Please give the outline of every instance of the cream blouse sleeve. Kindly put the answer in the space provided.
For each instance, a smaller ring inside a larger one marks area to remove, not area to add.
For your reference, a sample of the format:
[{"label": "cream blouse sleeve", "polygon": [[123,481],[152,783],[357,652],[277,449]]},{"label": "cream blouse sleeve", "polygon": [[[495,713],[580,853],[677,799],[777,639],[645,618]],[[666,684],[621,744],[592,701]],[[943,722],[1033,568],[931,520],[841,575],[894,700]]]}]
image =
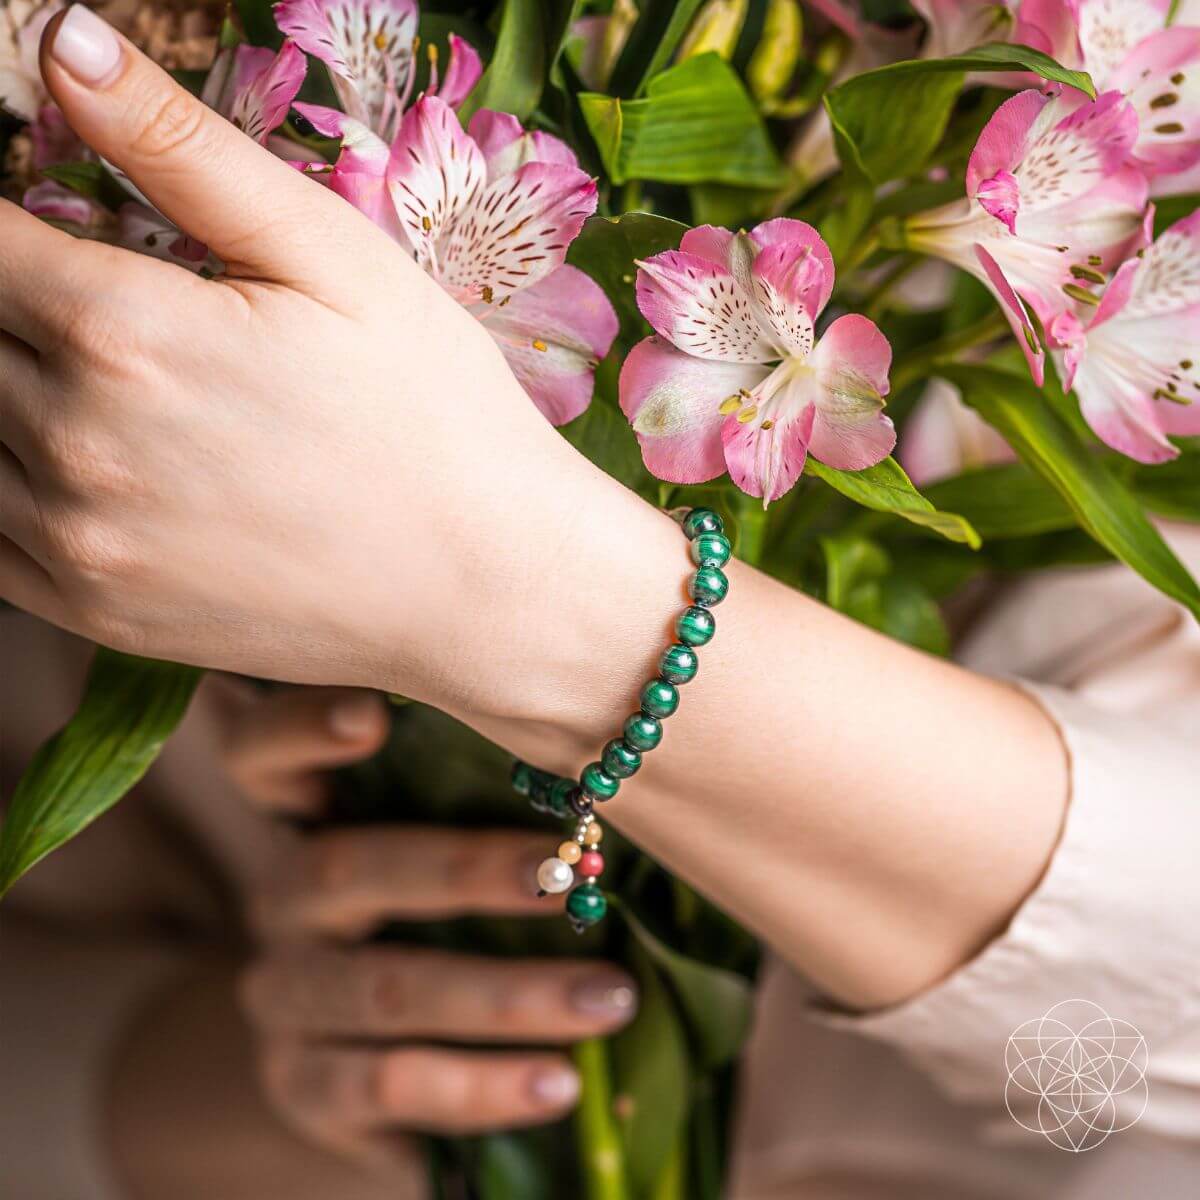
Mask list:
[{"label": "cream blouse sleeve", "polygon": [[[1200,627],[1191,616],[1152,595],[1123,571],[1117,589],[1080,592],[1082,608],[1061,592],[1051,611],[1036,600],[1015,611],[1011,632],[1000,631],[999,645],[1056,621],[1078,626],[1100,602],[1107,635],[1082,639],[1073,652],[1041,655],[1039,673],[1054,682],[1018,681],[1055,719],[1070,757],[1072,793],[1060,842],[1042,879],[1003,932],[973,960],[938,985],[896,1008],[857,1017],[828,1016],[833,1024],[895,1046],[954,1100],[991,1105],[1006,1092],[1006,1034],[1065,1001],[1086,1001],[1141,1032],[1148,1046],[1148,1079],[1153,1098],[1140,1127],[1181,1137],[1200,1138],[1200,740]],[[1021,651],[1030,662],[1040,661],[1031,644]]]}]

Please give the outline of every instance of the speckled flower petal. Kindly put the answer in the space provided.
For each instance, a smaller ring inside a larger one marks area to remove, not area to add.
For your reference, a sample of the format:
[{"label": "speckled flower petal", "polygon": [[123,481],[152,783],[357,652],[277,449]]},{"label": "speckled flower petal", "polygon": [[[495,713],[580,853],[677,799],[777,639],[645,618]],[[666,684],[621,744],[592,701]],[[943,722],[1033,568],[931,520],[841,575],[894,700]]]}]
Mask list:
[{"label": "speckled flower petal", "polygon": [[272,57],[264,69],[255,74],[233,95],[228,116],[230,121],[255,141],[265,143],[267,136],[283,122],[304,80],[307,64],[304,54],[295,43],[286,40],[278,54]]},{"label": "speckled flower petal", "polygon": [[348,114],[388,140],[398,111],[397,93],[404,89],[412,69],[413,40],[417,31],[417,6],[414,0],[283,0],[274,7],[276,22],[282,32],[329,67],[338,97]]},{"label": "speckled flower petal", "polygon": [[779,357],[779,353],[761,328],[752,296],[729,268],[684,251],[666,251],[640,263],[636,287],[638,307],[654,329],[678,348],[699,358],[728,362],[763,363]]},{"label": "speckled flower petal", "polygon": [[534,285],[516,292],[503,306],[497,305],[485,314],[484,324],[501,348],[512,370],[541,412],[555,425],[565,424],[581,414],[591,401],[596,363],[608,353],[618,329],[617,317],[604,292],[591,278],[573,266],[563,265]]}]

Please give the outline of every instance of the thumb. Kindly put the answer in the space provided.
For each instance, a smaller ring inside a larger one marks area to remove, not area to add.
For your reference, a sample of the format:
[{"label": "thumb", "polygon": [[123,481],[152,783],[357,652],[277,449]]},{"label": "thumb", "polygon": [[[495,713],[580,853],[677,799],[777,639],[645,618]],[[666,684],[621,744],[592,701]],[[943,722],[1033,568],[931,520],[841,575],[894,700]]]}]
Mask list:
[{"label": "thumb", "polygon": [[187,92],[92,11],[76,3],[48,24],[41,41],[40,66],[46,85],[80,139],[123,171],[175,225],[208,245],[234,273],[250,274],[283,283],[311,281],[330,252],[329,234],[338,224],[322,206],[334,199]]}]

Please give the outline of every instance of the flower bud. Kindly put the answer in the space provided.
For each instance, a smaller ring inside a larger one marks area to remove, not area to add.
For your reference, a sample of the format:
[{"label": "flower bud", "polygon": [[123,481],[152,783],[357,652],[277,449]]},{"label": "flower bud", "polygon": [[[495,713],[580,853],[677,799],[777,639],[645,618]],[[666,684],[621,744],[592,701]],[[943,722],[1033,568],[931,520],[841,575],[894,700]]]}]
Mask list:
[{"label": "flower bud", "polygon": [[747,68],[747,79],[751,92],[760,105],[768,109],[783,96],[795,73],[802,49],[803,33],[803,18],[799,0],[769,0],[765,16],[761,37],[753,53]]},{"label": "flower bud", "polygon": [[680,61],[708,52],[714,52],[724,59],[729,60],[735,51],[748,10],[749,0],[710,0],[697,15],[684,38],[678,56]]}]

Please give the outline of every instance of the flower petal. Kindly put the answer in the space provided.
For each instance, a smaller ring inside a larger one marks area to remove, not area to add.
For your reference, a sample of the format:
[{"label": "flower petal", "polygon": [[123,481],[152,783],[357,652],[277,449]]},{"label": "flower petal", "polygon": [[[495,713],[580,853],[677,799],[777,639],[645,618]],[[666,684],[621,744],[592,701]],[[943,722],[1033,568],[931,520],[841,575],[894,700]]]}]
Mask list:
[{"label": "flower petal", "polygon": [[277,56],[273,57],[266,69],[259,72],[233,96],[228,116],[230,121],[255,141],[265,143],[267,136],[283,122],[304,80],[308,64],[304,54],[294,42],[285,41]]},{"label": "flower petal", "polygon": [[[1156,316],[1170,311],[1200,306],[1200,209],[1168,227],[1143,254],[1139,268],[1133,278],[1125,315],[1129,317]],[[1188,349],[1197,348],[1197,340],[1187,343]]]},{"label": "flower petal", "polygon": [[993,178],[1000,172],[1012,173],[1020,163],[1025,151],[1030,132],[1050,99],[1038,91],[1030,89],[1020,92],[1003,102],[984,126],[969,159],[966,174],[966,189],[968,196],[976,196],[984,181]]},{"label": "flower petal", "polygon": [[118,244],[126,248],[164,261],[171,262],[193,272],[204,270],[215,274],[220,268],[220,264],[209,252],[205,245],[185,235],[163,215],[147,205],[133,202],[122,205],[118,213]]},{"label": "flower petal", "polygon": [[836,274],[833,258],[826,243],[814,227],[805,222],[790,218],[776,218],[760,224],[750,231],[750,238],[763,249],[785,244],[807,249],[823,267],[823,282],[815,300],[815,315],[824,309],[833,290]]},{"label": "flower petal", "polygon": [[636,290],[638,307],[654,329],[674,345],[695,357],[732,362],[768,362],[780,355],[760,326],[750,294],[727,267],[683,251],[666,251],[639,263]]},{"label": "flower petal", "polygon": [[709,225],[693,227],[685,232],[678,248],[682,252],[705,259],[720,267],[728,268],[730,245],[735,235],[726,228]]},{"label": "flower petal", "polygon": [[708,361],[690,356],[659,337],[650,337],[637,344],[626,358],[620,376],[620,405],[637,435],[647,469],[659,479],[680,483],[701,483],[723,474],[726,468],[721,432],[724,422],[720,406],[743,390],[749,392],[770,374],[769,368],[748,364]]},{"label": "flower petal", "polygon": [[491,181],[514,172],[527,162],[543,162],[578,168],[578,158],[566,144],[549,134],[525,131],[516,117],[510,114],[481,109],[471,118],[468,128],[470,135],[479,147],[486,161],[488,178]]},{"label": "flower petal", "polygon": [[341,149],[336,163],[331,171],[320,161],[313,174],[402,244],[409,244],[399,221],[386,178],[390,155],[389,147],[366,126],[335,109],[298,102],[294,107],[322,136],[341,139]]},{"label": "flower petal", "polygon": [[275,60],[275,53],[269,48],[240,43],[235,46],[226,46],[218,52],[206,76],[200,95],[202,102],[229,119],[235,97],[249,88],[260,75],[266,71]]},{"label": "flower petal", "polygon": [[391,149],[386,178],[397,216],[422,265],[436,275],[436,245],[485,185],[485,167],[482,153],[461,126],[454,111],[437,97],[423,97],[405,113]]},{"label": "flower petal", "polygon": [[733,415],[726,418],[720,431],[726,463],[731,479],[746,494],[763,499],[764,507],[790,490],[803,471],[816,416],[816,404],[808,403],[795,412],[790,411],[775,419],[742,423]]},{"label": "flower petal", "polygon": [[398,92],[406,86],[412,69],[413,41],[417,31],[417,6],[414,0],[281,0],[274,9],[277,26],[284,34],[329,67],[338,96],[347,113],[388,140],[398,112]]},{"label": "flower petal", "polygon": [[1200,29],[1174,26],[1156,32],[1138,43],[1113,75],[1112,85],[1124,91],[1138,115],[1139,133],[1134,153],[1139,162],[1152,174],[1184,171],[1200,160]]},{"label": "flower petal", "polygon": [[472,45],[452,32],[448,37],[449,49],[449,62],[437,90],[437,95],[446,103],[456,110],[478,81],[482,73],[482,63],[479,55]]},{"label": "flower petal", "polygon": [[996,174],[981,182],[975,193],[975,197],[987,212],[1005,225],[1012,234],[1016,234],[1016,218],[1019,210],[1020,196],[1019,186],[1015,177],[1007,170],[1000,170]]},{"label": "flower petal", "polygon": [[567,249],[597,205],[596,182],[573,167],[531,161],[512,174],[503,176],[471,195],[437,245],[435,275],[443,285],[461,297],[480,295],[487,304],[533,284],[564,264]]},{"label": "flower petal", "polygon": [[812,350],[814,341],[814,326],[825,284],[825,267],[809,247],[796,242],[783,242],[769,246],[758,253],[751,268],[752,286],[760,325],[769,332],[776,346],[786,355],[806,359]]},{"label": "flower petal", "polygon": [[983,270],[985,278],[1001,303],[1002,309],[1011,326],[1028,363],[1034,381],[1039,387],[1044,383],[1045,355],[1039,338],[1023,301],[1017,294],[993,257],[983,245],[977,244],[975,248],[976,256]]},{"label": "flower petal", "polygon": [[1091,2],[1069,5],[1077,14],[1079,41],[1085,63],[1098,89],[1105,90],[1116,85],[1110,77],[1133,48],[1142,40],[1165,25],[1173,0],[1091,0]]},{"label": "flower petal", "polygon": [[25,190],[21,205],[36,217],[74,227],[70,230],[78,236],[86,236],[90,230],[103,223],[105,210],[83,195],[54,181],[45,180]]},{"label": "flower petal", "polygon": [[603,290],[590,277],[573,266],[563,265],[535,284],[514,293],[506,304],[494,307],[485,314],[484,323],[501,348],[512,370],[539,409],[553,425],[563,425],[583,413],[592,397],[595,366],[608,352],[619,328],[616,315]]},{"label": "flower petal", "polygon": [[883,399],[889,391],[888,373],[892,355],[889,342],[870,319],[851,313],[835,320],[823,334],[811,358],[819,389],[809,449],[818,460],[841,470],[860,470],[876,464],[889,455],[896,443],[896,432],[890,419],[883,414]]},{"label": "flower petal", "polygon": [[85,148],[67,122],[61,110],[55,104],[47,104],[40,109],[35,120],[29,129],[33,152],[33,164],[36,169],[72,161],[85,157]]}]

